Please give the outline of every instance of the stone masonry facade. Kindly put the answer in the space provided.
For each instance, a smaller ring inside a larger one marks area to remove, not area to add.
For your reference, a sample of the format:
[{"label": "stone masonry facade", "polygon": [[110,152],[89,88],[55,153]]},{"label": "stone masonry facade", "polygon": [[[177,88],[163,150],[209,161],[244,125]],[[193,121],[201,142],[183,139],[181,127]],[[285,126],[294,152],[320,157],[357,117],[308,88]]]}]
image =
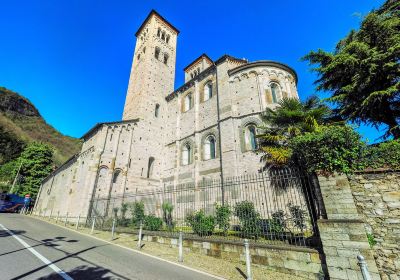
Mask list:
[{"label": "stone masonry facade", "polygon": [[400,279],[400,172],[380,171],[374,172],[361,172],[349,177],[351,189],[356,205],[359,214],[366,225],[366,230],[369,235],[373,237],[376,243],[373,247],[374,255],[380,273],[383,280],[396,280]]},{"label": "stone masonry facade", "polygon": [[[253,151],[256,147],[255,135],[257,127],[261,122],[260,115],[267,107],[274,108],[283,97],[299,98],[296,90],[297,76],[294,70],[284,64],[266,60],[251,62],[225,55],[213,62],[205,53],[188,65],[185,69],[185,84],[174,90],[177,39],[179,31],[159,14],[153,10],[136,33],[137,38],[122,121],[97,124],[82,137],[83,143],[82,150],[43,181],[35,209],[47,215],[59,213],[73,217],[89,215],[91,207],[90,202],[93,198],[123,197],[127,193],[135,193],[161,189],[163,186],[173,187],[183,183],[196,185],[199,181],[256,173],[261,167],[260,158]],[[98,215],[107,215],[111,206],[106,204],[97,207]]]}]

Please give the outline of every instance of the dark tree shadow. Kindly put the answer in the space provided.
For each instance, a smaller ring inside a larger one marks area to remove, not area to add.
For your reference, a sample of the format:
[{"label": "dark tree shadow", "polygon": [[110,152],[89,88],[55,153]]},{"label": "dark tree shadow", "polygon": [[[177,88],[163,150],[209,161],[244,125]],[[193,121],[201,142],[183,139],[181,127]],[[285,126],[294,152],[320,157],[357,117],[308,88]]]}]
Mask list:
[{"label": "dark tree shadow", "polygon": [[[121,278],[113,276],[111,270],[100,267],[91,267],[87,266],[83,265],[85,266],[80,266],[70,271],[66,272],[72,279],[76,280],[80,279],[84,280],[93,279],[104,279],[108,280],[121,279]],[[53,273],[49,275],[37,279],[40,280],[48,280],[55,279],[59,280],[60,276],[56,273]],[[109,274],[111,275],[106,275]]]},{"label": "dark tree shadow", "polygon": [[247,277],[245,273],[238,267],[236,267],[236,269],[241,275],[244,279],[247,279]]},{"label": "dark tree shadow", "polygon": [[[19,235],[27,233],[25,232],[27,231],[17,230],[8,230],[11,232],[15,235]],[[0,230],[0,237],[7,237],[11,236],[8,232],[4,230]]]}]

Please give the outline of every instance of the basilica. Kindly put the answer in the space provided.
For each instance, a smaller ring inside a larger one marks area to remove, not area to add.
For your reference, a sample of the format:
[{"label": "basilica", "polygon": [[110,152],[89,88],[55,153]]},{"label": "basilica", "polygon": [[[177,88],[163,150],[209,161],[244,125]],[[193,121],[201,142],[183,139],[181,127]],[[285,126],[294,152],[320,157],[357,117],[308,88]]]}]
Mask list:
[{"label": "basilica", "polygon": [[153,190],[166,186],[173,187],[182,183],[195,185],[205,180],[226,178],[258,172],[261,166],[260,157],[253,151],[257,148],[256,133],[261,122],[260,115],[267,107],[274,108],[283,97],[298,98],[296,72],[287,65],[270,60],[249,61],[228,55],[223,55],[214,61],[206,54],[202,54],[184,68],[185,83],[174,89],[177,40],[180,31],[153,9],[136,32],[136,43],[122,120],[97,124],[82,137],[83,143],[81,151],[66,162],[46,178],[42,183],[36,203],[35,210],[45,214],[55,213],[88,216],[91,209],[90,201],[96,198],[123,197],[127,194]]}]

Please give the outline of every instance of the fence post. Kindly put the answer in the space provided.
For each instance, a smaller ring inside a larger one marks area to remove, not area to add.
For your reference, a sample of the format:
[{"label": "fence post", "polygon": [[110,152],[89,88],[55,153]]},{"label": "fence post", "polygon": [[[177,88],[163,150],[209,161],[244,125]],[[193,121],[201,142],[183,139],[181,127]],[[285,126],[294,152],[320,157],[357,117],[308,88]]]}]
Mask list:
[{"label": "fence post", "polygon": [[51,210],[49,218],[50,221],[52,217],[52,214],[53,210]]},{"label": "fence post", "polygon": [[246,264],[247,276],[247,280],[252,280],[251,271],[251,261],[249,245],[249,240],[247,239],[244,240],[245,252]]},{"label": "fence post", "polygon": [[80,219],[80,215],[79,213],[78,218],[76,225],[76,230],[80,229],[79,228]]},{"label": "fence post", "polygon": [[137,246],[139,250],[141,249],[142,233],[143,224],[141,222],[138,236],[138,241]]},{"label": "fence post", "polygon": [[96,217],[95,215],[93,218],[91,230],[90,234],[93,234],[95,225]]},{"label": "fence post", "polygon": [[372,279],[369,273],[368,269],[367,264],[363,256],[362,255],[358,255],[357,257],[359,266],[360,266],[361,272],[364,280],[370,280]]},{"label": "fence post", "polygon": [[67,226],[68,214],[68,213],[67,211],[64,223],[64,226]]},{"label": "fence post", "polygon": [[112,230],[111,241],[115,240],[114,239],[115,227],[115,223],[116,221],[114,217],[112,225]]},{"label": "fence post", "polygon": [[56,221],[56,223],[58,223],[59,217],[59,212],[58,210]]},{"label": "fence post", "polygon": [[179,239],[178,243],[179,241],[178,247],[179,245],[179,256],[178,260],[179,262],[183,262],[183,234],[182,230],[180,230],[179,235]]}]

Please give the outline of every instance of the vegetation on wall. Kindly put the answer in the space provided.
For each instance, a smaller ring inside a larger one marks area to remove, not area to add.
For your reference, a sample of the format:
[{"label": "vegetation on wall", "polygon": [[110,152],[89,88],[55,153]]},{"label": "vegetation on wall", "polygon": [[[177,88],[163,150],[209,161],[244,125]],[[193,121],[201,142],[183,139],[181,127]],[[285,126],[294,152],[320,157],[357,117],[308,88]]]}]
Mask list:
[{"label": "vegetation on wall", "polygon": [[309,172],[322,171],[330,173],[336,172],[349,173],[360,168],[360,162],[364,146],[360,136],[351,126],[327,126],[326,127],[322,127],[317,131],[298,136],[292,139],[290,143],[290,147],[293,152],[293,160],[299,165],[305,167]]},{"label": "vegetation on wall", "polygon": [[318,90],[325,91],[331,93],[329,100],[335,104],[335,112],[348,121],[370,124],[376,127],[383,125],[387,127],[385,137],[391,136],[396,139],[400,138],[400,69],[399,65],[400,57],[400,1],[387,0],[381,8],[368,14],[363,20],[359,30],[353,30],[337,44],[336,49],[332,52],[327,52],[322,50],[312,51],[303,58],[315,67],[313,69],[319,76],[315,83]]}]

